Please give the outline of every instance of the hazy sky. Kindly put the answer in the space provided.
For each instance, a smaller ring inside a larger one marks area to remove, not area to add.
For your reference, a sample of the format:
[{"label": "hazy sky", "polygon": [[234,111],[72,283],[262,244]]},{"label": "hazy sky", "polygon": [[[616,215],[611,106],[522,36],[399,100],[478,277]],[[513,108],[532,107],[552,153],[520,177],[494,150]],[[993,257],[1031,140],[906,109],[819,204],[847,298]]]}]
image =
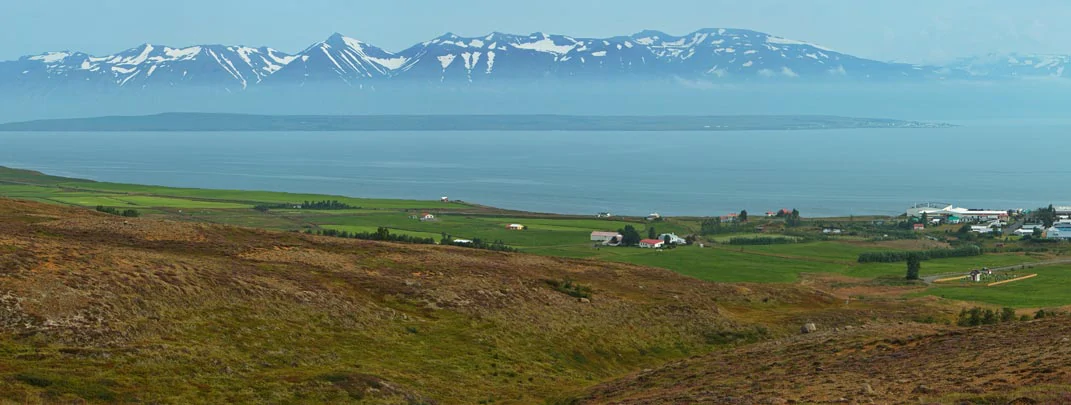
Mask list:
[{"label": "hazy sky", "polygon": [[0,59],[6,60],[51,50],[76,50],[98,55],[112,53],[147,42],[175,46],[214,43],[270,46],[294,53],[336,31],[394,51],[450,31],[463,36],[478,36],[494,31],[526,34],[537,31],[596,37],[631,34],[644,29],[656,29],[680,35],[702,28],[748,28],[824,45],[840,51],[876,59],[916,62],[939,61],[961,56],[1013,51],[1071,54],[1071,1],[1063,0],[673,0],[542,0],[530,1],[486,0],[397,0],[391,1],[335,0],[276,1],[272,0],[50,0],[3,0],[0,9]]}]

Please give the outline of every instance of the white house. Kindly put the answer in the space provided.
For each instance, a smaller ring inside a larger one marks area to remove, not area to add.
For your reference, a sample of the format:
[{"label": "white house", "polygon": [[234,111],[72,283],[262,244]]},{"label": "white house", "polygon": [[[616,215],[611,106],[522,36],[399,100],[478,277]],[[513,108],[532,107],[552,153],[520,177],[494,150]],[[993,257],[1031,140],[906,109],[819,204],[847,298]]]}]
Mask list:
[{"label": "white house", "polygon": [[611,218],[612,216],[612,214],[608,212],[601,212],[596,215],[597,218]]},{"label": "white house", "polygon": [[618,242],[622,241],[623,235],[617,232],[604,232],[596,231],[591,233],[590,240],[595,242],[599,242],[604,244],[608,244],[615,239]]},{"label": "white house", "polygon": [[828,229],[823,229],[823,234],[828,234],[839,235],[843,233],[843,230],[835,228],[826,228]]},{"label": "white house", "polygon": [[423,213],[419,218],[420,221],[434,221],[436,218],[433,214],[427,213]]},{"label": "white house", "polygon": [[524,230],[527,228],[523,225],[519,224],[508,224],[506,228],[510,230]]},{"label": "white house", "polygon": [[973,232],[981,234],[987,234],[992,232],[992,228],[988,226],[984,225],[972,225],[971,228],[971,232]]},{"label": "white house", "polygon": [[1035,229],[1039,229],[1043,232],[1046,230],[1042,224],[1024,224],[1021,228],[1016,230],[1013,235],[1020,236],[1027,236],[1034,235]]},{"label": "white house", "polygon": [[665,244],[663,240],[653,239],[644,239],[639,242],[639,247],[644,248],[654,248],[656,249],[664,247]]},{"label": "white house", "polygon": [[473,240],[463,239],[454,239],[453,242],[455,244],[464,244],[468,245],[469,244],[473,244],[474,242]]},{"label": "white house", "polygon": [[688,243],[684,238],[680,238],[680,237],[672,233],[664,233],[658,236],[659,240],[665,241],[668,236],[669,240],[669,244],[684,245]]},{"label": "white house", "polygon": [[646,218],[649,221],[653,221],[661,219],[662,217],[659,213],[655,212],[648,215]]}]

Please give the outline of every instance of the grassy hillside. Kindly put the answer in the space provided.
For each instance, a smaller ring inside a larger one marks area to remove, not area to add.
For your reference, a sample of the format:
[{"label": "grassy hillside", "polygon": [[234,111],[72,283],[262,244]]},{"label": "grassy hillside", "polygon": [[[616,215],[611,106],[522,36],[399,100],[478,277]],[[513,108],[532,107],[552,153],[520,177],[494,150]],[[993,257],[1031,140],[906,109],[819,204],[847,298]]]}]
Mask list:
[{"label": "grassy hillside", "polygon": [[[699,234],[702,218],[669,218],[653,222],[633,217],[601,218],[511,211],[464,202],[416,201],[258,191],[195,189],[97,182],[44,175],[36,172],[0,168],[0,196],[55,204],[88,207],[103,206],[120,210],[135,209],[148,218],[187,222],[225,224],[284,231],[320,231],[373,232],[383,226],[395,234],[440,240],[444,235],[464,239],[499,240],[525,253],[658,267],[703,280],[720,282],[805,283],[815,275],[849,277],[851,283],[879,283],[905,275],[905,263],[858,263],[857,258],[863,252],[898,250],[923,250],[950,246],[946,243],[925,239],[881,240],[872,237],[845,235],[831,238],[821,232],[824,226],[855,226],[869,223],[878,218],[839,218],[811,219],[803,227],[787,230],[779,219],[757,218],[737,232],[703,236],[706,247],[696,245],[661,251],[649,249],[598,247],[589,240],[591,231],[614,231],[632,225],[645,237],[652,227],[656,233],[672,232],[681,236]],[[985,246],[992,251],[984,255],[925,261],[921,272],[923,276],[966,272],[974,268],[1012,266],[1048,260],[1071,253],[1066,243],[1040,246],[992,240]],[[1049,288],[1039,297],[1022,294],[977,294],[978,290],[915,286],[900,293],[921,295],[927,294],[956,299],[1019,307],[1071,305],[1071,290]],[[758,225],[770,228],[762,236],[778,236],[787,231],[806,236],[805,243],[766,245],[729,245],[731,238],[754,238]],[[320,210],[279,207],[306,201],[336,200],[348,209]],[[1043,276],[1047,286],[1071,284],[1071,272],[1054,272]],[[927,236],[945,238],[955,230],[935,228]],[[519,223],[529,227],[524,231],[507,230],[506,224]],[[420,221],[415,218],[424,212],[435,214],[435,221]],[[267,211],[257,210],[257,206],[272,206]],[[873,230],[880,237],[884,230]]]},{"label": "grassy hillside", "polygon": [[579,395],[568,403],[650,404],[655,403],[909,403],[974,404],[1064,404],[1071,400],[1071,379],[1065,366],[1071,359],[1071,347],[1063,340],[1071,330],[1071,319],[1059,318],[966,329],[927,326],[869,325],[865,328],[832,330],[765,343],[729,352],[721,352],[639,373]]},{"label": "grassy hillside", "polygon": [[81,209],[0,198],[0,402],[57,401],[192,403],[317,402],[426,403],[528,403],[557,398],[563,390],[575,390],[633,371],[724,347],[793,333],[801,322],[814,319],[850,324],[866,319],[904,320],[912,313],[951,314],[929,305],[910,311],[899,301],[845,306],[841,301],[800,286],[712,284],[653,268],[443,247],[379,243],[211,225],[112,216]]}]

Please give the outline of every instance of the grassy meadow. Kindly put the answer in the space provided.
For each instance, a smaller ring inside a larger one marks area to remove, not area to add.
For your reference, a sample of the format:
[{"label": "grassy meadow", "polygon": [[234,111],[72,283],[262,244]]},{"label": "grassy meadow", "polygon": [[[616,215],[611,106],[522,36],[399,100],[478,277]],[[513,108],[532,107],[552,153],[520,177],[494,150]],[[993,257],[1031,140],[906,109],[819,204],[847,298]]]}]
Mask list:
[{"label": "grassy meadow", "polygon": [[[73,206],[94,207],[99,205],[121,209],[136,209],[148,217],[182,221],[215,223],[287,231],[327,229],[351,232],[373,232],[380,227],[387,227],[392,233],[439,240],[444,234],[454,238],[501,241],[524,252],[538,255],[599,260],[664,268],[699,279],[721,282],[792,283],[809,274],[829,274],[860,279],[893,278],[905,274],[905,263],[857,263],[857,257],[862,252],[929,248],[922,241],[872,242],[860,237],[842,236],[801,243],[770,245],[728,245],[731,238],[757,236],[753,231],[706,236],[703,249],[696,245],[664,250],[596,246],[588,239],[591,231],[614,231],[632,224],[645,238],[652,226],[657,233],[671,232],[682,236],[700,233],[701,218],[673,218],[652,222],[639,218],[602,218],[528,213],[503,210],[460,202],[398,200],[258,191],[195,189],[97,182],[49,176],[27,171],[0,168],[0,196]],[[925,261],[921,272],[923,276],[962,272],[981,267],[997,267],[1036,262],[1048,256],[1008,253]],[[335,199],[354,208],[337,210],[273,209],[263,212],[253,209],[260,204],[291,204]],[[975,292],[941,286],[927,290],[926,294],[966,300],[973,297]],[[1014,293],[1003,298],[994,292],[991,296],[983,294],[981,301],[1002,304],[1012,300]],[[1071,304],[1071,300],[1022,300],[1021,306],[1037,302]],[[425,212],[437,215],[435,221],[420,221],[415,218]],[[527,226],[525,231],[508,230],[506,226],[515,222]],[[1045,296],[1071,296],[1071,291],[1060,294],[1057,288]],[[1023,285],[1041,285],[1046,277]],[[1009,291],[1026,287],[1010,286]],[[762,236],[781,236],[768,233]]]}]

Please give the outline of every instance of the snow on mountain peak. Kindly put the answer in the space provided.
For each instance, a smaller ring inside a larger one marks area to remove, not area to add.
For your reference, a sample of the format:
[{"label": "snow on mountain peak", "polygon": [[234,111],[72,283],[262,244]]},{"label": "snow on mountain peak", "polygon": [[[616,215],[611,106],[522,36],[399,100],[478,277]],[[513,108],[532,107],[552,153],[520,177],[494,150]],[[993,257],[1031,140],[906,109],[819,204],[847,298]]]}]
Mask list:
[{"label": "snow on mountain peak", "polygon": [[32,56],[26,59],[32,60],[39,61],[47,64],[59,62],[64,60],[72,55],[70,52],[63,51],[65,52],[49,52],[44,54]]},{"label": "snow on mountain peak", "polygon": [[580,38],[536,32],[523,36],[498,32],[476,37],[461,37],[451,32],[394,53],[336,32],[293,56],[267,47],[208,45],[173,47],[146,44],[111,55],[95,57],[75,52],[54,52],[24,57],[0,70],[18,78],[0,77],[0,86],[7,80],[35,80],[97,82],[125,87],[174,86],[188,83],[221,85],[229,89],[260,83],[302,84],[312,81],[362,86],[364,82],[385,80],[468,81],[495,79],[545,80],[549,78],[610,77],[617,75],[654,79],[679,78],[711,80],[794,79],[843,77],[849,79],[949,77],[975,75],[1062,75],[1071,58],[1058,55],[1005,55],[993,60],[975,59],[947,69],[874,61],[845,55],[814,44],[744,29],[706,28],[679,36],[648,29],[629,36],[606,38]]}]

